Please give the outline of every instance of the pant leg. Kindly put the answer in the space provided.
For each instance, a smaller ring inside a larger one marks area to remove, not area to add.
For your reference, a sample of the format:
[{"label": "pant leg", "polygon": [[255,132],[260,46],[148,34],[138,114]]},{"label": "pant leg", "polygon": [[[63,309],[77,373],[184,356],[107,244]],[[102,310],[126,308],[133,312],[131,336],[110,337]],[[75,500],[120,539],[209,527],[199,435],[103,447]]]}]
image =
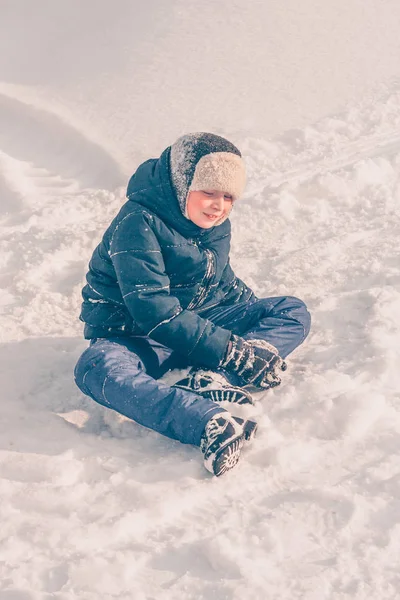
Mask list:
[{"label": "pant leg", "polygon": [[272,344],[278,349],[280,356],[284,358],[303,342],[309,333],[311,317],[304,303],[297,298],[288,296],[258,299],[245,303],[240,303],[227,307],[216,307],[206,317],[216,324],[229,329],[234,333],[248,339],[261,338]]},{"label": "pant leg", "polygon": [[311,317],[305,304],[300,300],[294,297],[271,298],[261,299],[257,301],[259,313],[259,318],[258,323],[250,327],[244,334],[244,339],[260,338],[264,339],[275,346],[278,350],[281,357],[285,358],[299,346],[303,343],[310,331]]},{"label": "pant leg", "polygon": [[[193,393],[169,386],[148,374],[141,356],[130,349],[125,342],[105,339],[99,339],[84,351],[75,368],[75,381],[82,392],[104,406],[111,408],[142,425],[173,439],[198,446],[206,424],[213,414],[224,411],[219,405]],[[162,364],[172,351],[162,346],[158,349],[159,361],[153,360],[154,366]],[[156,346],[150,350],[157,354]]]}]

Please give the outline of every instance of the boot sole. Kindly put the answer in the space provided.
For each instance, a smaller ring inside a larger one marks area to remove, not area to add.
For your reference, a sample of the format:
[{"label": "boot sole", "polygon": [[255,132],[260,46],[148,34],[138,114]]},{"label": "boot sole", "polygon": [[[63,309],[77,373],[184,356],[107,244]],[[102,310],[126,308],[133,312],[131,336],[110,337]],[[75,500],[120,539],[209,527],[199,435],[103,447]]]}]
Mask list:
[{"label": "boot sole", "polygon": [[225,401],[234,404],[242,405],[249,404],[254,405],[254,400],[249,392],[244,392],[241,387],[230,386],[229,389],[218,389],[204,390],[200,388],[198,389],[192,387],[188,384],[185,383],[179,384],[179,382],[172,387],[175,387],[199,395],[214,402],[220,402]]},{"label": "boot sole", "polygon": [[213,462],[213,471],[215,476],[220,476],[224,474],[228,471],[235,467],[239,460],[242,448],[243,448],[245,438],[244,435],[237,438],[216,454],[215,460]]}]

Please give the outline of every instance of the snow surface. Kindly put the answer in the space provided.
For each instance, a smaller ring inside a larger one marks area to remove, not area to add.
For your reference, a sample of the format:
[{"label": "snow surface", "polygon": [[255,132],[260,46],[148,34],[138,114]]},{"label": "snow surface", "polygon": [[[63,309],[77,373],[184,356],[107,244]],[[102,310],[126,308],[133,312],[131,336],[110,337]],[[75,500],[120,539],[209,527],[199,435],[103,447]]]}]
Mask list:
[{"label": "snow surface", "polygon": [[[0,365],[3,398],[0,425],[0,600],[204,600],[290,600],[394,600],[400,596],[399,556],[400,552],[400,272],[399,249],[400,223],[400,73],[399,2],[392,0],[280,1],[137,2],[17,0],[3,4],[0,25]],[[123,201],[126,177],[140,159],[156,154],[183,132],[202,129],[223,133],[242,148],[250,172],[246,195],[233,213],[232,266],[259,295],[295,294],[306,301],[313,315],[313,329],[307,343],[293,354],[281,388],[261,395],[257,406],[240,412],[258,417],[261,431],[237,468],[221,479],[211,478],[204,470],[198,449],[165,439],[89,401],[74,385],[71,370],[85,346],[78,317],[82,284],[92,249]]]}]

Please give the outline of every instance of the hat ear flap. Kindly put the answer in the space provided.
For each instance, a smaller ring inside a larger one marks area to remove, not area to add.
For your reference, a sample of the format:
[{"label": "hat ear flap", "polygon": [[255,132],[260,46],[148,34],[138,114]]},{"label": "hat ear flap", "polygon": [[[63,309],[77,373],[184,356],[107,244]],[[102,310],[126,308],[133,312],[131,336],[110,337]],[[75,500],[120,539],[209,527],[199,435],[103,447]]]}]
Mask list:
[{"label": "hat ear flap", "polygon": [[184,206],[184,210],[182,211],[185,217],[190,220],[190,218],[188,212],[188,205],[190,193],[190,191],[188,191],[186,196]]}]

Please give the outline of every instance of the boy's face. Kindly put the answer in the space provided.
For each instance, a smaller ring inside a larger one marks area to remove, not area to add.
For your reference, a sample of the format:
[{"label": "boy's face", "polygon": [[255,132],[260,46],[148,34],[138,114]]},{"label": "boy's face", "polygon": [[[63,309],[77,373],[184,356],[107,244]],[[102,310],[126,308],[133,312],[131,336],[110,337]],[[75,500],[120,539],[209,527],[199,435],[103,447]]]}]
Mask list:
[{"label": "boy's face", "polygon": [[213,227],[217,221],[228,215],[232,207],[233,201],[233,197],[229,194],[225,192],[214,190],[202,190],[200,191],[193,191],[189,192],[187,203],[187,212],[190,220],[198,226],[205,229]]}]

